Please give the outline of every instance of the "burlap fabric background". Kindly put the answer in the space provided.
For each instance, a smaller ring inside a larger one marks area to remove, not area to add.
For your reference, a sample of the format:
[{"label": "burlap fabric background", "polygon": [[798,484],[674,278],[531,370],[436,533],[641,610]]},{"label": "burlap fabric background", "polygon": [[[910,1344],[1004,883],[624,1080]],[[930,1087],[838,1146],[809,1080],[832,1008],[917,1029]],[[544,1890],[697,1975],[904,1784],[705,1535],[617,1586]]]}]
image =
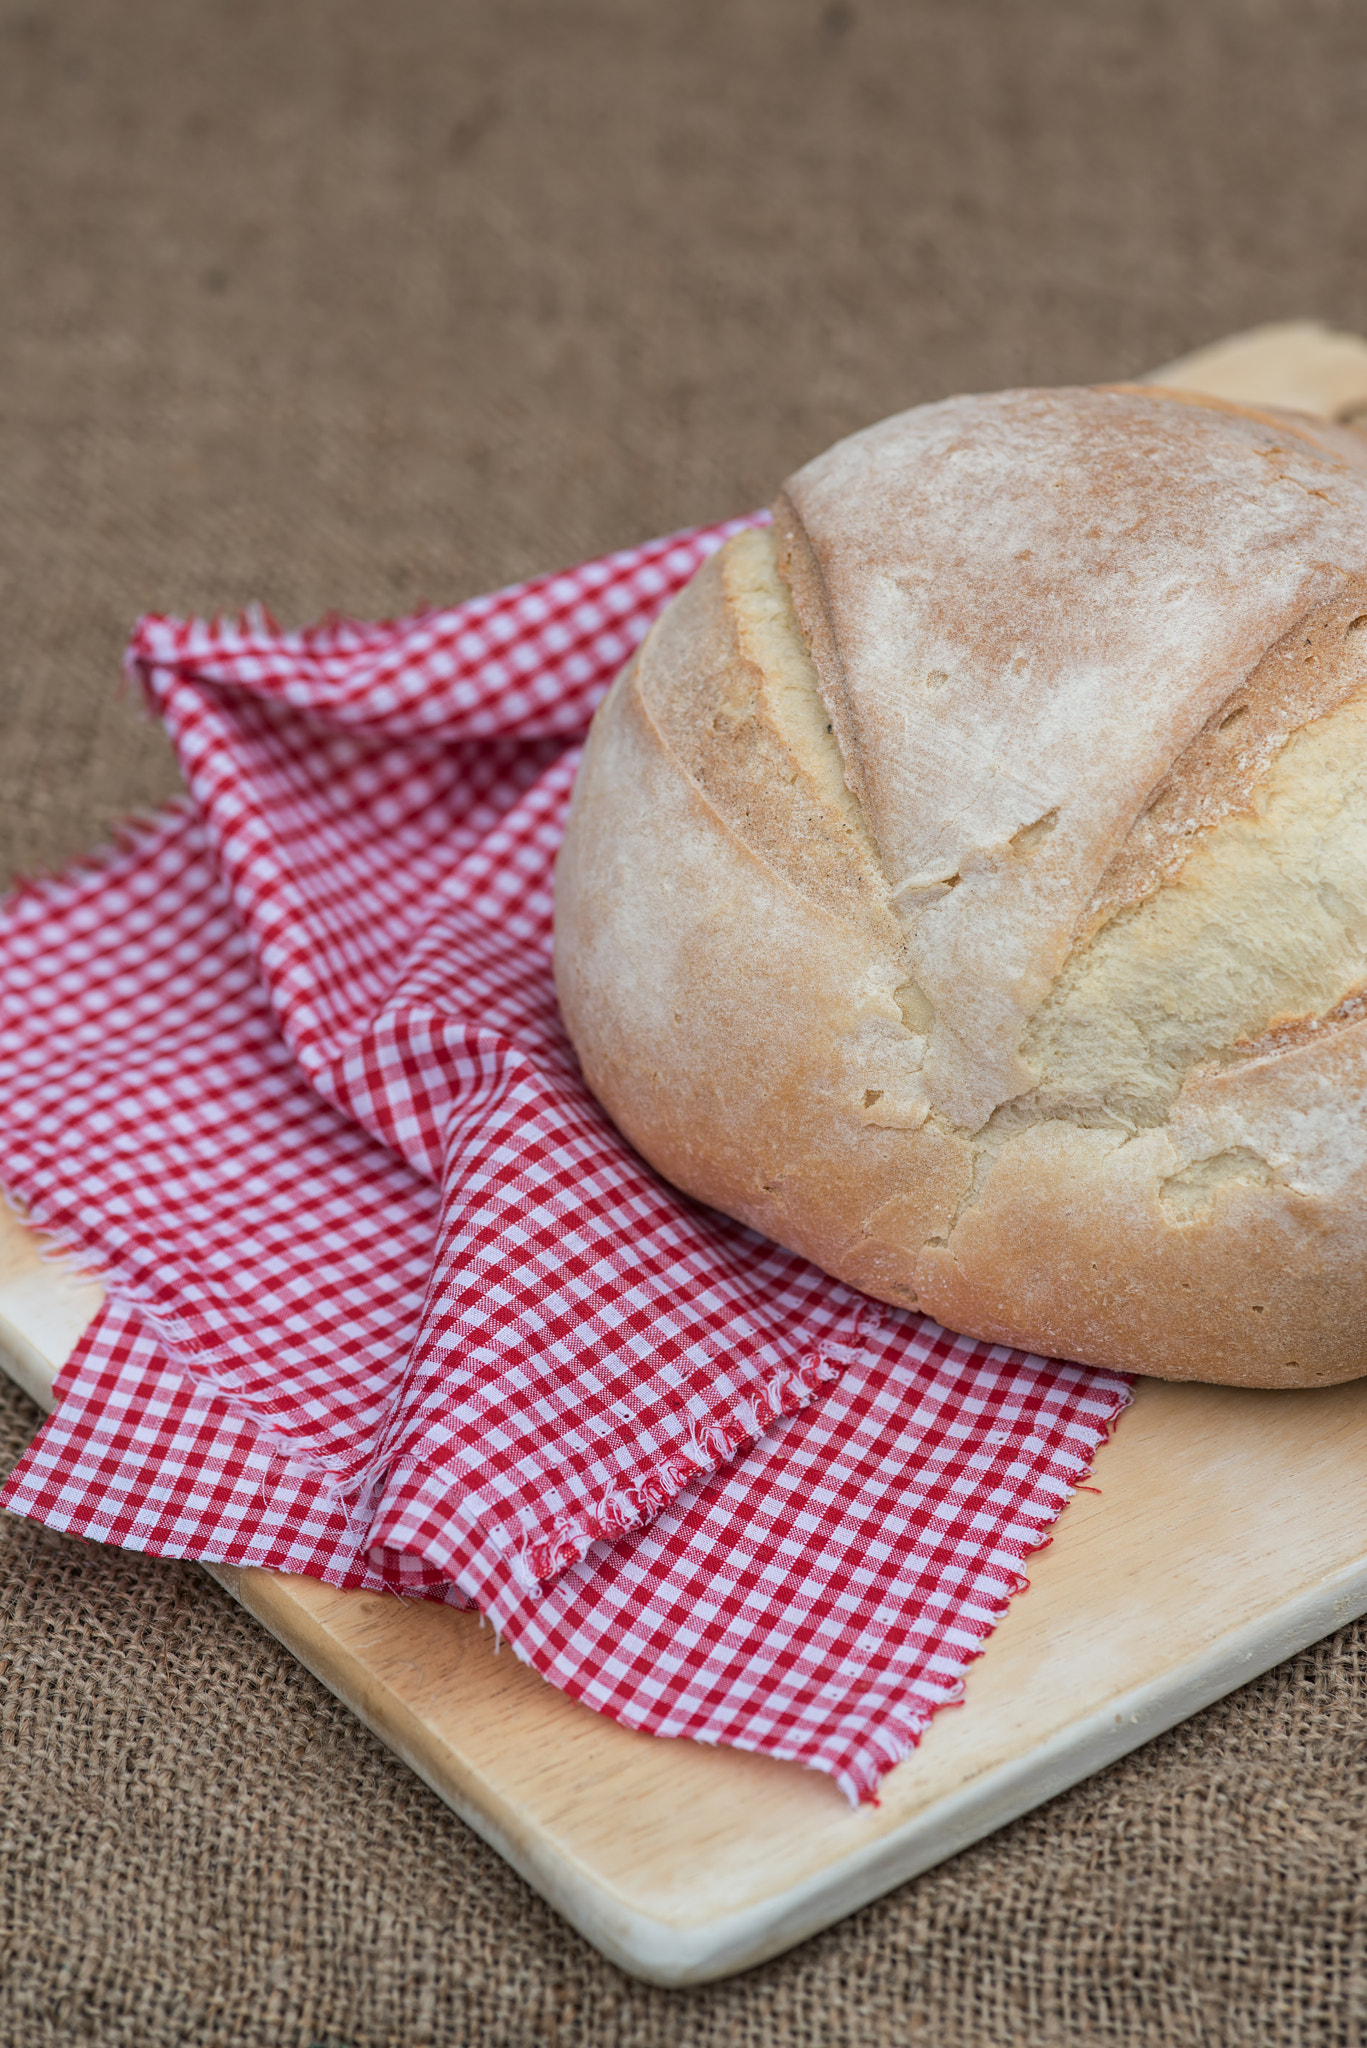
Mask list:
[{"label": "burlap fabric background", "polygon": [[[8,869],[51,864],[175,784],[166,749],[117,686],[121,638],[141,608],[210,611],[260,597],[286,619],[450,599],[680,525],[744,510],[834,436],[891,410],[958,389],[1123,376],[1248,323],[1309,313],[1366,331],[1367,11],[1313,0],[831,0],[64,0],[0,13],[0,682],[0,829]],[[1351,1627],[1105,1774],[791,1955],[745,1978],[691,1995],[641,1988],[600,1960],[196,1570],[111,1553],[0,1524],[3,1698],[3,2043],[560,2047],[685,2044],[1339,2044],[1367,2040],[1367,1633]],[[0,1394],[5,1450],[16,1455],[36,1417],[14,1392]]]}]

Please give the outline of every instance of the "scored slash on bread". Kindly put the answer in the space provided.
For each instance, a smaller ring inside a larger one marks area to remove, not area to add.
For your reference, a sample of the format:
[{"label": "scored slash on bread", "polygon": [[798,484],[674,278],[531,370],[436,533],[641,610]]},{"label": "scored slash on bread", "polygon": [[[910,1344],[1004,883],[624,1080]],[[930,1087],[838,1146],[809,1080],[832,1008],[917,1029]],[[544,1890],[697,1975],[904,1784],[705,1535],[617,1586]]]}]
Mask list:
[{"label": "scored slash on bread", "polygon": [[1352,428],[1151,385],[1002,393],[917,409],[851,437],[789,479],[771,526],[732,539],[662,617],[596,717],[557,874],[557,977],[563,1011],[590,1085],[624,1132],[666,1177],[870,1292],[981,1338],[1162,1376],[1270,1386],[1332,1383],[1367,1368],[1367,439]]}]

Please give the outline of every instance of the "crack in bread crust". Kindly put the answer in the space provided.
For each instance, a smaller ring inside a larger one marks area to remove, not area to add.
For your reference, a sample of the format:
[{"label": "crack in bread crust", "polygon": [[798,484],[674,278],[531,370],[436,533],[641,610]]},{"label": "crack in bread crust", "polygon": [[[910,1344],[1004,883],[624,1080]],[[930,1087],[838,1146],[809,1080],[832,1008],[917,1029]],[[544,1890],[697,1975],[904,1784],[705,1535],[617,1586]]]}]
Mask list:
[{"label": "crack in bread crust", "polygon": [[1101,879],[1074,933],[1074,945],[1082,943],[1118,912],[1138,902],[1178,873],[1193,850],[1193,840],[1247,803],[1291,734],[1334,708],[1367,682],[1367,578],[1355,578],[1328,604],[1311,613],[1262,657],[1246,681],[1238,686],[1154,790]]},{"label": "crack in bread crust", "polygon": [[1165,1123],[1186,1077],[1202,1066],[1245,1058],[1244,1047],[1302,1022],[1332,1016],[1362,983],[1367,965],[1367,679],[1355,660],[1352,694],[1287,736],[1241,804],[1185,843],[1185,859],[1159,885],[1118,912],[1072,955],[1024,1037],[1021,1058],[1038,1074],[1037,1086],[1014,1106],[1042,1117],[1088,1115],[1132,1130]]}]

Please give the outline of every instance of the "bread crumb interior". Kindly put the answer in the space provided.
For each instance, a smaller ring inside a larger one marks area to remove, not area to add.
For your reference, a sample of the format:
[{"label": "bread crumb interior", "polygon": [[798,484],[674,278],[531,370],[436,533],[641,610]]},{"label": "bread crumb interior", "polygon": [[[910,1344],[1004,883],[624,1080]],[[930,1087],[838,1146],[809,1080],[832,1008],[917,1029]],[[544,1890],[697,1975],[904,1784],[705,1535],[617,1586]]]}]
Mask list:
[{"label": "bread crumb interior", "polygon": [[1359,693],[1290,737],[1245,805],[1198,839],[1180,871],[1144,901],[1122,911],[1071,956],[1021,1043],[1023,1057],[1040,1078],[1036,1090],[1016,1100],[1012,1121],[1063,1117],[1139,1129],[1164,1123],[1185,1077],[1200,1064],[1238,1058],[1250,1043],[1294,1020],[1327,1018],[1361,987],[1367,975],[1367,693]]}]

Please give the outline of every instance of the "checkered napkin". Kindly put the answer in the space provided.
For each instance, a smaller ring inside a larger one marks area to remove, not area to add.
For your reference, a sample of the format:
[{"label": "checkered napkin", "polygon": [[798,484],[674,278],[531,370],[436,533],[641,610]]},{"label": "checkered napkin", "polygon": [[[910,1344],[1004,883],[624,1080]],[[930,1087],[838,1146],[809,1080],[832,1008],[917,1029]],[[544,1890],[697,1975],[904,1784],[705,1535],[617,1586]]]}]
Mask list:
[{"label": "checkered napkin", "polygon": [[3,1505],[64,1530],[161,1554],[250,1563],[478,1606],[551,1682],[633,1726],[800,1758],[864,1797],[949,1698],[1129,1392],[1124,1378],[975,1344],[876,1303],[667,1187],[627,1148],[584,1088],[556,1012],[550,973],[552,866],[587,717],[661,606],[742,521],[653,544],[447,611],[374,627],[339,621],[285,634],[263,616],[209,625],[150,618],[137,629],[129,663],[176,744],[190,794],[103,859],[19,893],[0,920],[0,1178],[39,1223],[106,1278],[109,1299],[59,1382],[60,1404],[3,1493]]}]

